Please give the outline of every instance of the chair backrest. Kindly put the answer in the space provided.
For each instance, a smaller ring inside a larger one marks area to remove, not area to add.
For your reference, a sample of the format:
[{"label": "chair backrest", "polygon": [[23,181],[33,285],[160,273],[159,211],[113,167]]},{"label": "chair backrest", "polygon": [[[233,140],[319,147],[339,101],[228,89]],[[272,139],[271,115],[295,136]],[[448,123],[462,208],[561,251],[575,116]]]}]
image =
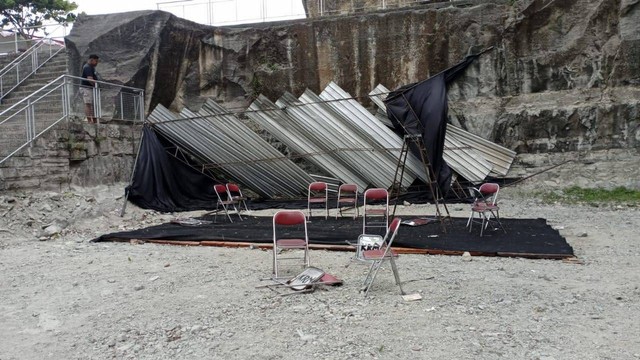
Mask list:
[{"label": "chair backrest", "polygon": [[215,184],[214,187],[214,191],[215,191],[217,195],[219,200],[222,201],[230,198],[226,186],[222,184]]},{"label": "chair backrest", "polygon": [[357,194],[358,188],[359,187],[355,184],[341,184],[339,188],[339,195],[342,194],[346,193],[347,194]]},{"label": "chair backrest", "polygon": [[[309,242],[308,237],[307,225],[306,220],[306,215],[302,211],[298,210],[281,210],[276,213],[273,217],[273,235],[274,247],[279,237],[278,236],[277,228],[283,226],[291,226],[302,225],[304,233],[304,238],[307,243]],[[296,237],[294,234],[290,236]]]},{"label": "chair backrest", "polygon": [[237,193],[241,195],[242,194],[240,188],[237,184],[231,183],[227,183],[226,186],[227,190],[231,193]]},{"label": "chair backrest", "polygon": [[478,190],[482,196],[483,196],[485,201],[494,205],[497,203],[497,198],[499,191],[500,188],[499,184],[495,183],[485,183],[480,186]]},{"label": "chair backrest", "polygon": [[389,226],[384,238],[383,248],[385,249],[385,254],[392,245],[393,242],[396,236],[401,223],[401,218],[394,218],[390,225]]},{"label": "chair backrest", "polygon": [[327,191],[327,184],[324,182],[312,182],[309,186],[309,192],[316,192]]},{"label": "chair backrest", "polygon": [[342,184],[338,189],[338,202],[342,198],[357,199],[358,197],[358,185],[354,184]]},{"label": "chair backrest", "polygon": [[386,189],[382,188],[373,188],[365,191],[364,195],[365,203],[367,199],[372,200],[387,200],[388,203],[388,192]]},{"label": "chair backrest", "polygon": [[282,225],[289,226],[293,225],[306,224],[306,218],[305,214],[301,211],[297,210],[281,210],[276,213],[273,218],[273,225]]}]

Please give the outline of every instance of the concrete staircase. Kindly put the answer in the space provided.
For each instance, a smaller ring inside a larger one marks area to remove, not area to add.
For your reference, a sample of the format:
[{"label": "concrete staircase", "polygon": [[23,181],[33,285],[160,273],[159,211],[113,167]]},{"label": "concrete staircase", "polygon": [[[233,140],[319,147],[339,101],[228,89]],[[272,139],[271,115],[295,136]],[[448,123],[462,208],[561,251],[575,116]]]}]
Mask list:
[{"label": "concrete staircase", "polygon": [[[31,76],[3,98],[0,107],[0,113],[5,111],[17,103],[30,95],[61,75],[67,74],[67,57],[65,51],[61,51],[38,69],[36,73]],[[27,141],[27,130],[24,110],[0,126],[0,159],[5,157]],[[61,91],[56,91],[39,101],[34,106],[34,110],[36,121],[36,133],[44,130],[60,117],[62,113],[62,104]],[[14,109],[10,110],[5,114],[0,116],[0,121],[7,119],[24,107],[20,105]]]}]

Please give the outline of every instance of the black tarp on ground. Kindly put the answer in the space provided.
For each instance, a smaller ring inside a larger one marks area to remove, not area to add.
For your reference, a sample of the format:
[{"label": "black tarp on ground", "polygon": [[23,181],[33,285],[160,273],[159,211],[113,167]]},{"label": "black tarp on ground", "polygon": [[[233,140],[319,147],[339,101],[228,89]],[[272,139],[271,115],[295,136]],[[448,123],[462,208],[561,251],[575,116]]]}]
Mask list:
[{"label": "black tarp on ground", "polygon": [[[426,149],[426,155],[435,175],[435,179],[443,194],[447,194],[451,183],[452,171],[443,159],[444,139],[446,131],[448,112],[447,85],[458,77],[465,68],[479,56],[479,54],[467,56],[464,60],[450,68],[428,79],[401,87],[391,92],[385,100],[388,117],[398,133],[410,135],[421,135]],[[417,148],[411,147],[412,152],[420,159],[421,155]]]},{"label": "black tarp on ground", "polygon": [[216,208],[217,196],[213,189],[214,181],[181,161],[168,155],[161,141],[153,130],[146,126],[143,129],[142,142],[135,169],[132,184],[125,190],[129,192],[128,200],[142,208],[166,212],[198,210],[208,210]]},{"label": "black tarp on ground", "polygon": [[[573,249],[559,233],[548,225],[544,219],[504,219],[503,223],[507,231],[506,234],[499,230],[487,230],[485,236],[479,237],[479,225],[476,225],[473,232],[469,233],[465,226],[467,219],[453,218],[446,234],[442,234],[440,225],[438,221],[422,226],[401,226],[395,242],[396,246],[447,252],[462,252],[466,251],[487,255],[519,255],[529,257],[551,258],[568,257],[573,256]],[[234,214],[234,223],[230,223],[222,216],[218,215],[216,223],[198,226],[185,226],[169,223],[138,230],[103,235],[92,241],[113,241],[135,239],[146,239],[184,241],[203,241],[207,240],[233,242],[272,243],[272,217],[245,217],[245,221],[238,221]],[[345,245],[346,240],[355,241],[362,230],[362,219],[354,220],[349,218],[329,219],[314,217],[308,224],[310,243],[326,245]],[[415,218],[419,216],[411,216],[403,219]]]}]

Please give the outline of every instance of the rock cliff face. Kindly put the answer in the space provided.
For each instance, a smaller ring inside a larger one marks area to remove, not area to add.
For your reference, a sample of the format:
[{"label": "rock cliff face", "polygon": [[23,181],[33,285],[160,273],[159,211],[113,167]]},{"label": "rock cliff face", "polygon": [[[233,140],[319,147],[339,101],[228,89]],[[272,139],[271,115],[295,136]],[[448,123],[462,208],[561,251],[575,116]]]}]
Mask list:
[{"label": "rock cliff face", "polygon": [[[147,89],[148,110],[159,104],[178,110],[185,106],[197,108],[208,96],[224,103],[229,108],[240,109],[261,93],[274,100],[287,90],[299,96],[307,88],[317,92],[332,80],[368,105],[366,94],[380,82],[391,89],[429,77],[456,63],[469,53],[493,46],[492,50],[481,56],[450,88],[450,119],[468,130],[518,151],[521,155],[513,174],[531,173],[541,166],[567,158],[595,161],[612,158],[637,166],[640,156],[640,0],[528,0],[524,1],[485,1],[478,5],[461,7],[437,4],[380,12],[316,18],[301,21],[228,27],[205,27],[157,11],[80,17],[67,39],[72,70],[79,71],[82,58],[93,52],[99,53],[103,61],[99,69],[105,79]],[[637,174],[624,173],[618,184],[640,188]],[[605,172],[595,184],[606,184],[607,176]],[[545,154],[544,160],[532,158],[533,154]]]}]

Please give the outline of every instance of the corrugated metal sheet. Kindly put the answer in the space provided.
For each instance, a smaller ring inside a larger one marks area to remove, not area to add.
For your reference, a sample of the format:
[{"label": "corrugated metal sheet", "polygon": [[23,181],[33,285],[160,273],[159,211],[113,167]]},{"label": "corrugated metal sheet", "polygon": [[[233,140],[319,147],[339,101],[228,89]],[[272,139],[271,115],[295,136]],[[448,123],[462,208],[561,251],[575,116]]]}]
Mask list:
[{"label": "corrugated metal sheet", "polygon": [[257,174],[255,182],[262,178],[268,179],[271,187],[278,188],[291,194],[306,194],[307,188],[311,178],[308,174],[267,142],[233,115],[229,115],[226,109],[209,99],[204,104],[198,114],[205,116],[209,116],[210,124],[218,130],[231,138],[236,144],[235,149],[251,159],[246,164],[248,169],[254,170]]},{"label": "corrugated metal sheet", "polygon": [[[317,126],[330,136],[336,149],[339,149],[342,156],[351,168],[375,187],[389,188],[393,183],[398,160],[386,149],[377,142],[364,135],[362,129],[356,129],[352,123],[341,113],[337,111],[317,95],[307,89],[298,100],[307,105],[303,107],[313,118]],[[403,180],[403,185],[408,187],[415,178],[407,175]]]},{"label": "corrugated metal sheet", "polygon": [[[332,153],[312,139],[308,130],[297,122],[297,120],[261,94],[250,106],[247,116],[253,120],[265,130],[284,144],[296,154],[302,156],[307,160],[329,174],[345,183],[354,183],[364,190],[368,184],[340,162],[336,160]],[[292,95],[294,103],[299,103]]]},{"label": "corrugated metal sheet", "polygon": [[[283,196],[296,197],[306,195],[307,184],[313,180],[307,174],[292,163],[297,169],[295,173],[278,171],[273,170],[272,166],[263,159],[252,158],[233,138],[214,125],[216,121],[212,121],[211,117],[203,117],[186,109],[181,112],[182,120],[165,108],[159,105],[149,117],[155,128],[177,145],[198,157],[203,163],[217,166],[232,179],[247,187],[262,196],[270,198]],[[288,178],[296,179],[286,184],[282,184],[282,179]],[[306,178],[303,182],[297,178],[302,173]],[[241,122],[237,121],[236,126],[244,126]],[[256,142],[247,141],[252,145]]]},{"label": "corrugated metal sheet", "polygon": [[[228,151],[224,144],[217,142],[207,141],[203,141],[198,133],[208,130],[194,129],[192,124],[186,124],[187,121],[196,122],[202,122],[202,119],[187,120],[181,119],[159,104],[149,117],[150,121],[155,124],[155,129],[171,140],[175,144],[183,148],[191,153],[195,153],[203,164],[219,166],[219,169],[229,177],[245,185],[251,181],[240,165],[220,165],[234,160],[238,160],[233,153]],[[261,186],[251,186],[252,190],[262,196],[270,197],[269,191]],[[162,113],[161,117],[155,116],[156,113]]]},{"label": "corrugated metal sheet", "polygon": [[292,120],[291,126],[299,130],[301,134],[305,135],[308,141],[312,142],[324,152],[330,156],[332,160],[333,166],[339,164],[341,168],[348,170],[341,175],[329,173],[347,183],[357,184],[359,188],[366,189],[369,184],[369,180],[357,171],[356,160],[343,150],[344,144],[339,140],[338,135],[331,127],[327,126],[327,122],[314,113],[312,108],[302,103],[291,94],[287,92],[281,98],[276,101],[276,105],[283,107]]},{"label": "corrugated metal sheet", "polygon": [[[352,98],[350,94],[346,92],[331,81],[320,95],[321,100],[327,101],[326,104],[342,114],[345,119],[351,124],[351,128],[354,133],[359,133],[364,138],[369,140],[376,149],[386,149],[392,159],[395,159],[394,165],[389,165],[394,173],[397,166],[397,162],[403,143],[403,139],[382,123],[365,108]],[[412,182],[417,176],[424,181],[428,181],[426,172],[421,161],[409,152],[405,166],[405,176],[402,178]]]},{"label": "corrugated metal sheet", "polygon": [[[443,155],[444,160],[450,167],[454,171],[473,183],[482,182],[490,173],[492,167],[480,154],[461,142],[454,136],[447,132],[445,135],[445,141]],[[447,129],[450,128],[448,124]]]},{"label": "corrugated metal sheet", "polygon": [[517,154],[516,152],[504,147],[452,125],[448,125],[447,132],[456,136],[456,138],[464,144],[471,147],[483,156],[492,166],[492,173],[501,176],[506,176]]},{"label": "corrugated metal sheet", "polygon": [[[445,146],[443,156],[445,160],[453,170],[471,182],[482,182],[491,173],[506,175],[507,171],[515,157],[515,153],[505,148],[463,130],[452,125],[448,124],[445,136]],[[390,91],[382,85],[378,85],[369,95],[373,102],[383,110],[386,111],[386,107],[383,100]]]},{"label": "corrugated metal sheet", "polygon": [[389,119],[386,113],[386,106],[383,101],[389,94],[389,90],[385,87],[380,84],[375,88],[368,94],[370,99],[376,104],[379,110],[376,114],[376,117],[385,125],[393,129],[393,124]]}]

